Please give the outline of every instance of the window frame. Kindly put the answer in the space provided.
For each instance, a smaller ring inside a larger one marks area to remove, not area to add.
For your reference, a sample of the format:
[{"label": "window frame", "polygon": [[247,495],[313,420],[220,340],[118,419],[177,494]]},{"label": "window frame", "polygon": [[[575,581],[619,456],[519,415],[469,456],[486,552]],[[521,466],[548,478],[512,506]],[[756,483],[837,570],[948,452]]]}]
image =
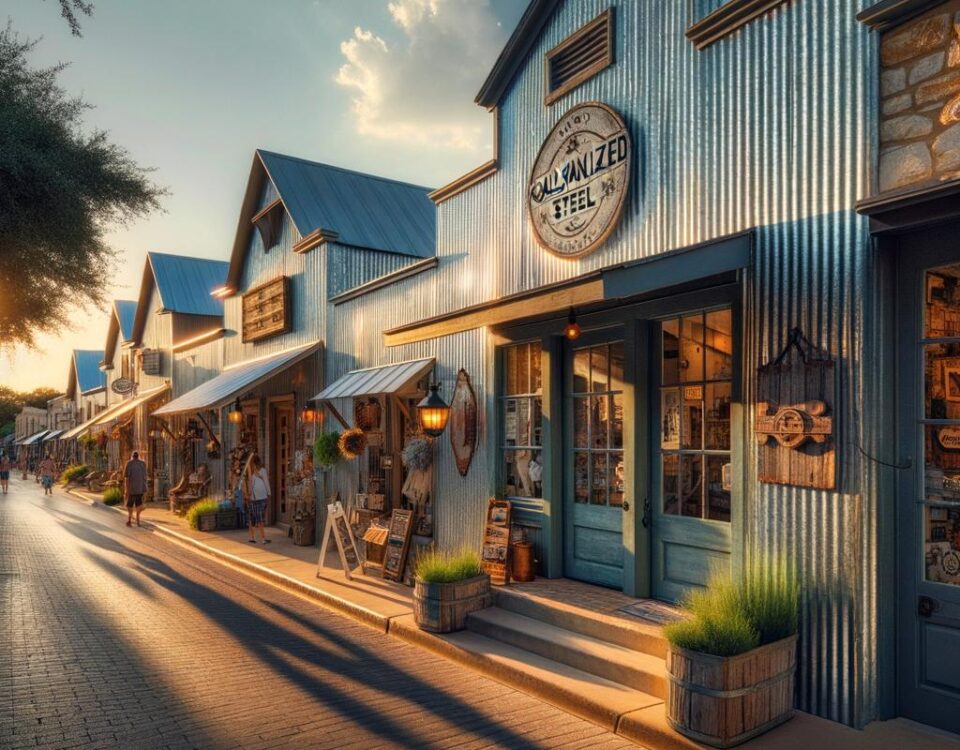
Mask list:
[{"label": "window frame", "polygon": [[[540,496],[526,496],[507,493],[507,468],[506,455],[508,451],[516,452],[523,450],[538,451],[541,468],[545,470],[546,456],[543,429],[543,404],[545,397],[543,382],[544,345],[542,339],[534,337],[499,343],[496,348],[496,375],[497,391],[495,401],[497,425],[497,488],[504,498],[512,502],[531,503],[544,503],[544,494],[542,480]],[[537,346],[539,351],[540,392],[528,392],[508,394],[506,385],[507,381],[506,360],[507,350],[512,347],[519,347]],[[533,401],[539,398],[540,430],[540,445],[521,445],[507,446],[506,441],[506,431],[505,406],[508,400],[527,400],[531,405],[531,444],[533,435],[532,429]]]}]

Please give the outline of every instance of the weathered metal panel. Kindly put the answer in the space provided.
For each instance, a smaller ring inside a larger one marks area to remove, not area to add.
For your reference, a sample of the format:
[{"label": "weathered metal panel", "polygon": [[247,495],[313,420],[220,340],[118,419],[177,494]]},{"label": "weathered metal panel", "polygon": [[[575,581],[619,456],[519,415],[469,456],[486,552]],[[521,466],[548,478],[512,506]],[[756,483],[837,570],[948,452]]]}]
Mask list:
[{"label": "weathered metal panel", "polygon": [[416,262],[418,258],[345,246],[337,243],[329,243],[326,247],[328,270],[327,298],[333,297]]},{"label": "weathered metal panel", "polygon": [[224,341],[220,338],[173,354],[172,392],[171,397],[175,399],[198,387],[220,374],[223,368],[223,359]]},{"label": "weathered metal panel", "polygon": [[[492,177],[439,206],[438,269],[336,307],[336,324],[328,327],[327,365],[332,378],[352,369],[435,355],[441,379],[450,388],[457,368],[467,367],[489,415],[492,390],[486,380],[491,349],[483,329],[383,351],[380,330],[741,231],[755,229],[754,265],[745,282],[744,370],[748,384],[743,457],[747,482],[743,528],[744,555],[750,559],[768,554],[784,559],[807,585],[802,608],[800,708],[857,726],[876,716],[885,660],[879,652],[878,583],[878,505],[891,477],[856,449],[882,456],[881,435],[890,415],[877,385],[868,385],[869,375],[880,367],[880,303],[869,291],[876,276],[867,225],[853,210],[857,198],[867,195],[875,127],[876,43],[854,18],[861,2],[842,0],[829,5],[801,1],[786,4],[699,53],[685,37],[691,4],[681,2],[582,0],[561,5],[501,103],[499,169]],[[536,246],[524,210],[528,173],[545,136],[567,108],[595,99],[620,110],[629,125],[637,156],[628,205],[620,225],[600,251],[578,260],[557,259]],[[839,492],[824,492],[758,484],[752,435],[753,372],[782,348],[790,328],[797,325],[838,360],[839,394],[837,421],[841,471]],[[616,9],[616,63],[548,108],[544,106],[543,53],[612,4]],[[483,499],[494,487],[494,457],[480,456],[466,479],[459,478],[441,439],[436,476],[438,542],[453,545],[478,541]],[[480,451],[493,454],[490,429]]]},{"label": "weathered metal panel", "polygon": [[140,388],[151,388],[161,385],[171,378],[172,368],[172,320],[170,314],[160,312],[163,305],[158,288],[154,285],[147,306],[143,333],[140,339],[140,343],[144,349],[160,350],[160,373],[152,375],[141,371],[139,376]]}]

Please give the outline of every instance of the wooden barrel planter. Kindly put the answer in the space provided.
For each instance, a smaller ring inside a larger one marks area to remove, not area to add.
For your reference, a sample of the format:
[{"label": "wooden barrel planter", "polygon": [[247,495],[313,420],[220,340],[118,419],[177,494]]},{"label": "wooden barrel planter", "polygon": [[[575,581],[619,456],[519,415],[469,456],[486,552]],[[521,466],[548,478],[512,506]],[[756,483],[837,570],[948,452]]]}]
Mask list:
[{"label": "wooden barrel planter", "polygon": [[797,635],[783,639],[733,657],[720,657],[673,647],[669,648],[667,656],[667,673],[669,684],[666,715],[669,723],[676,731],[694,740],[719,748],[729,748],[762,734],[792,717],[794,710],[794,685]]},{"label": "wooden barrel planter", "polygon": [[446,583],[436,583],[423,581],[417,578],[414,587],[414,614],[417,625],[424,630],[437,633],[451,633],[465,628],[467,615],[471,612],[491,606],[490,580],[488,575],[484,574],[469,579]]}]

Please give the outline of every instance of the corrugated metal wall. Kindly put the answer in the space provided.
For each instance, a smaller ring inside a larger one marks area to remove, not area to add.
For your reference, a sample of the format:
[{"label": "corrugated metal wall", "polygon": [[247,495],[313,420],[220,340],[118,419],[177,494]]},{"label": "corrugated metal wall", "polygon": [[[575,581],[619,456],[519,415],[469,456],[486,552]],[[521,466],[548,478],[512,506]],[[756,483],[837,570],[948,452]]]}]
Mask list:
[{"label": "corrugated metal wall", "polygon": [[141,371],[139,383],[141,389],[145,390],[157,387],[170,380],[172,371],[171,353],[172,341],[172,327],[171,314],[156,314],[161,307],[161,302],[158,290],[154,284],[148,304],[141,344],[146,349],[159,349],[161,353],[160,358],[160,375],[149,375]]},{"label": "corrugated metal wall", "polygon": [[[803,709],[846,723],[863,724],[876,715],[881,666],[877,608],[878,503],[890,479],[872,462],[859,459],[855,442],[874,455],[884,455],[879,439],[889,418],[877,382],[867,385],[867,375],[880,369],[880,301],[870,292],[876,277],[867,225],[853,210],[856,199],[867,195],[875,129],[876,43],[855,19],[860,1],[790,2],[700,53],[685,37],[690,4],[683,2],[570,0],[556,13],[502,103],[500,170],[488,180],[439,206],[438,269],[335,308],[336,324],[329,327],[327,362],[331,379],[353,368],[435,354],[446,386],[461,365],[470,371],[480,398],[488,400],[489,347],[483,331],[383,351],[381,329],[744,230],[756,228],[755,264],[746,285],[745,373],[752,388],[754,368],[774,356],[795,324],[838,359],[840,378],[838,418],[841,483],[839,492],[821,492],[749,483],[745,537],[747,558],[767,553],[785,558],[808,585],[803,610],[799,702]],[[523,209],[529,170],[547,133],[567,108],[592,99],[606,102],[624,114],[633,135],[636,159],[630,198],[619,227],[600,251],[576,261],[556,259],[536,246]],[[543,54],[610,5],[616,6],[616,64],[550,107],[543,106]],[[494,483],[489,460],[480,454],[466,480],[453,471],[442,440],[436,477],[438,540],[476,539],[482,501]],[[756,477],[753,441],[745,440],[747,477]]]}]

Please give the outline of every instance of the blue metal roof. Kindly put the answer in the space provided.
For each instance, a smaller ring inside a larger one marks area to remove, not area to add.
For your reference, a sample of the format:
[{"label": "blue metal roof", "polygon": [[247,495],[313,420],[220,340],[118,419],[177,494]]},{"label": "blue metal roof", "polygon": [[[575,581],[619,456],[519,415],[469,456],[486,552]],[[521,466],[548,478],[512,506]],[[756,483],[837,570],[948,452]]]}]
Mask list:
[{"label": "blue metal roof", "polygon": [[132,338],[137,301],[127,300],[114,300],[115,313],[119,323],[120,341],[128,341]]},{"label": "blue metal roof", "polygon": [[159,293],[163,308],[168,311],[189,314],[216,316],[223,316],[223,301],[210,295],[212,291],[225,283],[229,266],[228,262],[154,252],[149,252],[148,259]]},{"label": "blue metal roof", "polygon": [[436,207],[427,195],[432,189],[262,150],[257,150],[258,154],[283,203],[301,236],[305,237],[318,229],[336,232],[340,244],[418,257],[433,257],[436,247]]},{"label": "blue metal roof", "polygon": [[219,375],[164,405],[152,413],[156,415],[169,415],[217,408],[228,404],[236,398],[301,360],[316,353],[319,348],[319,341],[273,355],[237,364],[226,369]]},{"label": "blue metal roof", "polygon": [[98,368],[104,357],[104,350],[73,350],[73,356],[78,388],[81,393],[106,387],[106,375]]}]

